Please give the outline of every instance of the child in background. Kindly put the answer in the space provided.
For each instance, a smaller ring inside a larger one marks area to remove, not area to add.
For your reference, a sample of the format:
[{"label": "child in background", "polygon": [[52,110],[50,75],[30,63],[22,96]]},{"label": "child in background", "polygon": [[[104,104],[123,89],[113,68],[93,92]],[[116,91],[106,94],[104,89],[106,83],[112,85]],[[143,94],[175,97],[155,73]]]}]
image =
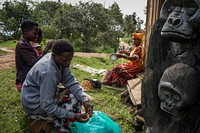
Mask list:
[{"label": "child in background", "polygon": [[37,50],[39,55],[37,56],[41,57],[43,55],[42,52],[43,54],[41,46],[39,43],[35,43],[34,45],[33,43],[33,47]]},{"label": "child in background", "polygon": [[[34,48],[36,53],[38,57],[41,57],[48,52],[45,52],[49,50],[46,50],[46,47],[43,51],[41,46],[42,45],[40,45],[42,41],[43,37],[42,35],[42,31],[39,27],[38,32],[38,34],[36,38],[35,42],[30,42],[33,47]],[[53,43],[52,39],[51,41],[50,39],[45,46]]]}]

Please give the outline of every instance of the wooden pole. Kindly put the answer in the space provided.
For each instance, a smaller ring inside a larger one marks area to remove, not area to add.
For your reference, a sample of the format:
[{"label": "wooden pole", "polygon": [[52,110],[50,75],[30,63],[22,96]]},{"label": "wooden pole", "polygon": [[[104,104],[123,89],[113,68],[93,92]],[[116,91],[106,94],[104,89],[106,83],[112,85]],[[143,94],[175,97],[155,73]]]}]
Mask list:
[{"label": "wooden pole", "polygon": [[144,67],[145,68],[146,61],[147,57],[148,49],[149,45],[149,41],[152,30],[152,28],[155,22],[159,17],[160,15],[160,11],[163,4],[165,0],[147,0],[147,8],[146,23],[145,39],[144,45],[145,51]]}]

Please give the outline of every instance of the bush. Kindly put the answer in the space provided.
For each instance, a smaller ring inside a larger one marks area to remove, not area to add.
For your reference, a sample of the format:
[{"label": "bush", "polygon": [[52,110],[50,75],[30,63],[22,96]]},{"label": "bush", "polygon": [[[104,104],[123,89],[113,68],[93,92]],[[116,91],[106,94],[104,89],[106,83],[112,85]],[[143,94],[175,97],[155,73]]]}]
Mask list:
[{"label": "bush", "polygon": [[43,37],[43,38],[47,38],[56,39],[60,38],[61,34],[60,30],[52,26],[48,25],[44,25],[42,26],[41,26]]}]

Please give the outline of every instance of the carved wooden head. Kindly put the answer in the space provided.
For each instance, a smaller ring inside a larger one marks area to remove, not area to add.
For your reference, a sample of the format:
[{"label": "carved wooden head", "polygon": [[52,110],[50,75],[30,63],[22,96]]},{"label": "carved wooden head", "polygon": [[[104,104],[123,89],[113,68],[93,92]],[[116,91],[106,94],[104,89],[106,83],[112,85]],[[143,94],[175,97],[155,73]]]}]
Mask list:
[{"label": "carved wooden head", "polygon": [[169,40],[177,42],[187,42],[197,37],[197,35],[200,31],[200,0],[166,0],[164,4],[163,5],[160,18],[166,19],[166,21],[161,31],[161,36],[166,39]]},{"label": "carved wooden head", "polygon": [[184,111],[188,109],[197,101],[199,93],[200,87],[200,85],[198,81],[199,79],[199,73],[192,67],[188,65],[180,63],[176,63],[178,64],[173,65],[165,70],[161,78],[158,88],[158,95],[161,101],[160,105],[161,109],[173,115],[177,115],[182,111]]}]

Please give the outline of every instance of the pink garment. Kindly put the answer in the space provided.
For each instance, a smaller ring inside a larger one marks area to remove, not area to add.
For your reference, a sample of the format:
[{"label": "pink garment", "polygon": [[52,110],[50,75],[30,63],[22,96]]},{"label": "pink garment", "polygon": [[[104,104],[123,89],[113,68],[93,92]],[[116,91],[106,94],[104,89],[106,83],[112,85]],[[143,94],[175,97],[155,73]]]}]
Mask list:
[{"label": "pink garment", "polygon": [[22,84],[23,83],[18,83],[17,82],[16,87],[19,92],[21,92]]},{"label": "pink garment", "polygon": [[37,56],[40,57],[41,56],[37,49],[32,45],[31,45],[33,48]]}]

